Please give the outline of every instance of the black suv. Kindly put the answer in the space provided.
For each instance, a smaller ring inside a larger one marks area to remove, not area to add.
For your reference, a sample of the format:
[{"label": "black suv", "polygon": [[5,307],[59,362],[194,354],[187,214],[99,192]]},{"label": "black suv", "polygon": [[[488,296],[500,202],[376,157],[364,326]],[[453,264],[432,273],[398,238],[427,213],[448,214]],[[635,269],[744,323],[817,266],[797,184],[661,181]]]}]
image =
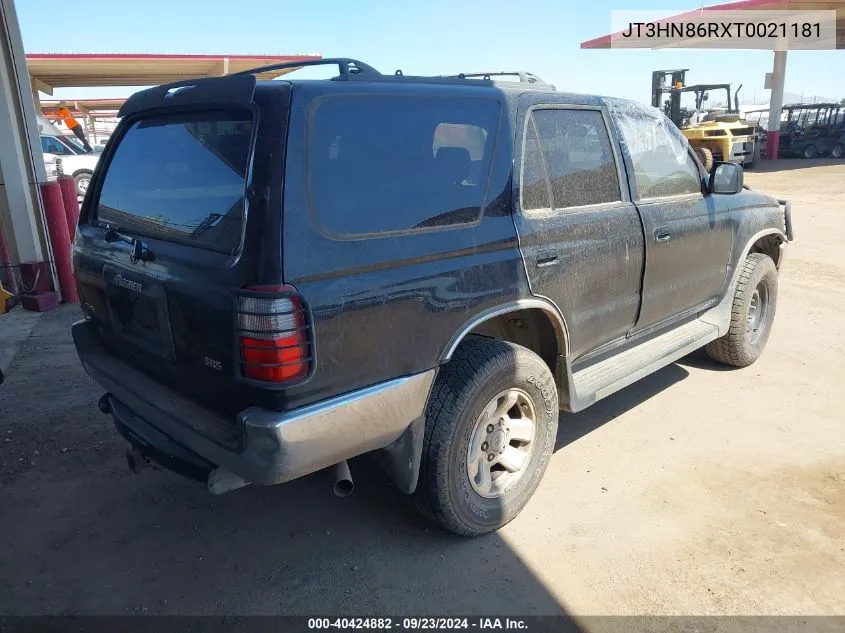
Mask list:
[{"label": "black suv", "polygon": [[401,491],[413,495],[424,513],[451,531],[471,536],[497,529],[518,514],[536,488],[554,449],[559,410],[576,412],[700,347],[724,364],[753,364],[764,348],[775,313],[779,268],[792,233],[789,205],[743,187],[742,167],[720,162],[707,174],[676,127],[659,111],[624,100],[562,93],[527,72],[503,82],[497,75],[425,77],[381,74],[362,62],[335,58],[340,73],[332,79],[255,81],[269,66],[230,76],[165,85],[136,93],[123,105],[119,124],[90,183],[75,238],[74,261],[85,319],[72,326],[75,343],[86,370],[107,392],[98,403],[133,447],[126,455],[135,470],[151,460],[205,482],[215,494],[250,484],[276,484],[334,466],[339,495],[352,489],[345,460],[369,452],[378,458]]}]

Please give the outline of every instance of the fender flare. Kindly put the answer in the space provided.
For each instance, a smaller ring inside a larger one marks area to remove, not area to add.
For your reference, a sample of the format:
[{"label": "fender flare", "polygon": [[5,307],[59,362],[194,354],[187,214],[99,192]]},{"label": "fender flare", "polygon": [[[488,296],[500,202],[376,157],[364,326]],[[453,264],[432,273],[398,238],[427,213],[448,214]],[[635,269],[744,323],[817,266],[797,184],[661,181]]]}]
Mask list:
[{"label": "fender flare", "polygon": [[528,309],[539,309],[549,316],[555,329],[558,342],[558,356],[566,356],[569,352],[569,335],[566,323],[557,306],[548,299],[536,296],[531,298],[521,299],[496,306],[480,312],[464,323],[452,337],[449,341],[441,354],[439,359],[441,364],[449,361],[458,346],[468,333],[484,322],[496,317],[516,311]]},{"label": "fender flare", "polygon": [[730,288],[734,287],[738,276],[741,264],[747,257],[754,244],[761,238],[771,235],[778,235],[782,240],[782,244],[790,242],[789,238],[783,231],[775,228],[767,228],[756,233],[747,241],[741,254],[737,261],[737,265],[732,275]]},{"label": "fender flare", "polygon": [[[783,231],[775,228],[767,228],[756,233],[747,240],[730,278],[723,297],[716,305],[700,316],[701,320],[716,326],[719,330],[719,336],[723,336],[727,332],[730,321],[730,313],[736,287],[742,268],[742,264],[747,257],[752,247],[759,239],[771,235],[776,235],[783,239],[782,246],[790,241]],[[778,270],[782,263],[783,259],[782,254],[779,259]]]}]

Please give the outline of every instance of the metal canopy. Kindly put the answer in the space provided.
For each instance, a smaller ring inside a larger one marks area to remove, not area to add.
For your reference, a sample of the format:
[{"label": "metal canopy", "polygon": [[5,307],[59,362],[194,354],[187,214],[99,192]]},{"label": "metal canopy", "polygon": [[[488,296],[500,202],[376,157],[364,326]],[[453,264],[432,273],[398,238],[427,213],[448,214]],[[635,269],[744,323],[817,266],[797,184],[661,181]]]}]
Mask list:
[{"label": "metal canopy", "polygon": [[[693,19],[709,11],[744,10],[795,11],[820,10],[836,10],[836,49],[845,49],[845,0],[739,0],[739,1],[705,7],[658,20],[661,23],[670,23]],[[624,39],[621,31],[585,41],[580,44],[580,49],[607,49],[612,48],[612,43]]]},{"label": "metal canopy", "polygon": [[[64,100],[64,102],[73,114],[84,115],[92,113],[116,113],[127,99],[124,98],[104,98],[100,99],[70,99]],[[63,101],[52,100],[40,100],[41,109],[44,114],[50,114],[55,112],[59,109],[59,105]]]},{"label": "metal canopy", "polygon": [[[225,75],[264,65],[301,61],[306,62],[322,59],[319,54],[299,55],[192,55],[170,54],[67,54],[35,53],[26,55],[26,61],[34,88],[49,95],[53,95],[53,89],[63,87],[150,86],[182,80]],[[257,76],[261,80],[271,79],[298,69],[293,67],[268,71]]]}]

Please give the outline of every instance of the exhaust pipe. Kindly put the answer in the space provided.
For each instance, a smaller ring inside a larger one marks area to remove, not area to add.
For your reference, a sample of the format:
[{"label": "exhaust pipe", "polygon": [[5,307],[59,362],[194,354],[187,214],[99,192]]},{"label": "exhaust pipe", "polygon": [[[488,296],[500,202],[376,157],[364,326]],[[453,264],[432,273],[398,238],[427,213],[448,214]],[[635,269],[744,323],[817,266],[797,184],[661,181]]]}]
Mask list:
[{"label": "exhaust pipe", "polygon": [[249,484],[249,482],[235,474],[222,468],[218,467],[210,472],[207,481],[207,485],[210,492],[216,495],[220,495],[243,487]]},{"label": "exhaust pipe", "polygon": [[148,460],[141,452],[136,449],[127,450],[125,454],[127,465],[129,469],[132,473],[137,475],[140,472],[147,466]]},{"label": "exhaust pipe", "polygon": [[354,490],[354,484],[347,460],[334,465],[333,470],[334,480],[333,491],[335,495],[342,498],[350,495]]}]

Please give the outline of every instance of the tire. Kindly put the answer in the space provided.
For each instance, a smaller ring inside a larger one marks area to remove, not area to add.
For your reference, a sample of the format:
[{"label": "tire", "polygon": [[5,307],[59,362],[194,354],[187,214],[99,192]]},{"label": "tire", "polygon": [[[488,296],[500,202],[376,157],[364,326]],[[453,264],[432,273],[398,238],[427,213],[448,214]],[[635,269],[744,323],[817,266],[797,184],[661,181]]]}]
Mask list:
[{"label": "tire", "polygon": [[815,145],[810,144],[805,147],[802,153],[802,156],[807,159],[811,159],[816,157],[818,155],[818,151]]},{"label": "tire", "polygon": [[78,197],[84,197],[85,196],[92,174],[93,173],[85,171],[74,174],[74,180]]},{"label": "tire", "polygon": [[756,164],[759,154],[760,149],[755,142],[753,150],[751,154],[750,159],[743,167],[745,169],[749,169],[753,168]]},{"label": "tire", "polygon": [[708,173],[713,167],[714,161],[712,152],[709,148],[700,147],[693,149],[700,160]]},{"label": "tire", "polygon": [[[442,368],[429,400],[420,473],[414,501],[422,513],[449,531],[462,536],[476,536],[496,530],[516,517],[534,493],[547,466],[555,445],[559,414],[557,387],[548,366],[536,354],[519,345],[477,337],[468,337],[456,351],[451,361]],[[499,454],[494,458],[489,478],[482,477],[487,462],[470,460],[470,452],[474,448],[487,458],[495,452],[512,449],[527,452],[521,469],[513,474],[499,462]],[[513,425],[505,424],[503,432],[497,424],[498,415],[487,416],[494,410],[508,405],[510,395],[517,399],[504,415]],[[509,434],[526,436],[524,421],[532,415],[534,420],[533,439],[526,444],[510,438]],[[474,481],[470,474],[473,469],[477,474]],[[485,478],[489,485],[483,495]]]},{"label": "tire", "polygon": [[841,145],[836,145],[831,151],[831,157],[836,158],[842,158],[845,153],[845,148]]},{"label": "tire", "polygon": [[[760,357],[769,337],[777,306],[778,277],[776,268],[771,258],[766,255],[758,253],[750,253],[743,264],[733,299],[730,326],[726,335],[706,345],[705,351],[713,360],[736,367],[746,367],[752,364]],[[755,304],[756,324],[752,329],[751,309]]]}]

